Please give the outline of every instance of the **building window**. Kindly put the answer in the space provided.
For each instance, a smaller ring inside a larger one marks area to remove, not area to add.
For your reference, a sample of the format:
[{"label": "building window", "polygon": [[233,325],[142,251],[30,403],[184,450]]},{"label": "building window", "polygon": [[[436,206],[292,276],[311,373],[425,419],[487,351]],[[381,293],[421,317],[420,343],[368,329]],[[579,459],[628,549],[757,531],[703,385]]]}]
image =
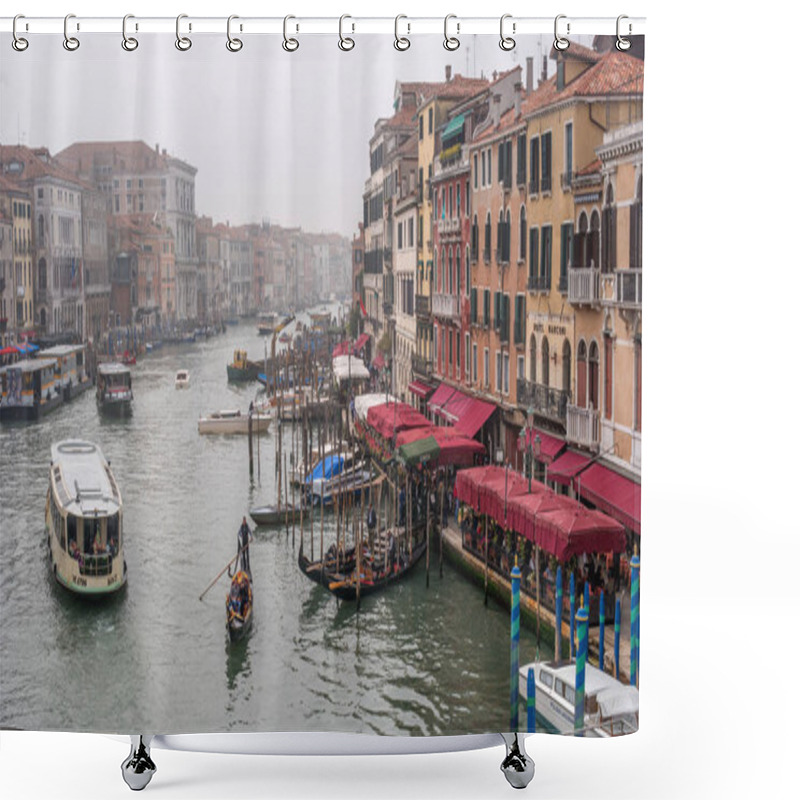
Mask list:
[{"label": "building window", "polygon": [[548,225],[542,227],[541,232],[541,247],[540,270],[540,288],[549,291],[551,287],[552,246],[552,227]]},{"label": "building window", "polygon": [[428,133],[431,134],[433,133],[433,107],[431,106],[428,110]]},{"label": "building window", "polygon": [[568,282],[568,269],[571,265],[573,260],[573,222],[562,223],[561,230],[560,275],[559,284],[559,290],[563,292],[567,292]]},{"label": "building window", "polygon": [[526,156],[527,150],[525,133],[519,133],[517,141],[517,173],[516,184],[524,187],[527,179],[526,171]]},{"label": "building window", "polygon": [[527,246],[527,236],[528,234],[526,218],[526,210],[524,205],[522,205],[520,211],[519,236],[519,261],[523,262],[526,260],[527,254],[526,248]]},{"label": "building window", "polygon": [[529,379],[531,384],[535,384],[537,376],[537,354],[536,339],[534,335],[531,335],[529,350],[530,372]]},{"label": "building window", "polygon": [[549,192],[552,188],[552,171],[551,173],[552,159],[551,133],[547,132],[541,136],[541,192]]},{"label": "building window", "polygon": [[455,216],[460,219],[461,215],[461,186],[460,181],[456,186],[456,212]]},{"label": "building window", "polygon": [[502,353],[499,351],[497,351],[495,361],[495,386],[497,393],[502,393]]},{"label": "building window", "polygon": [[484,349],[484,363],[483,367],[484,371],[483,378],[483,384],[486,389],[488,389],[490,385],[489,364],[489,350],[486,346]]},{"label": "building window", "polygon": [[640,174],[637,184],[636,196],[634,201],[630,207],[630,239],[629,262],[630,268],[635,269],[642,269],[642,254],[643,250],[642,237],[642,177]]},{"label": "building window", "polygon": [[508,395],[510,391],[510,358],[508,353],[503,353],[503,393]]},{"label": "building window", "polygon": [[571,379],[571,348],[569,340],[565,339],[563,344],[562,353],[562,389],[566,392],[568,397],[571,397],[570,383]]},{"label": "building window", "polygon": [[614,194],[613,187],[609,185],[606,191],[605,205],[603,210],[601,268],[602,272],[607,273],[612,272],[616,267],[616,207],[614,203]]},{"label": "building window", "polygon": [[564,165],[565,179],[567,184],[571,184],[572,179],[573,161],[573,126],[571,121],[565,124],[564,155]]},{"label": "building window", "polygon": [[589,350],[588,377],[588,398],[591,409],[599,409],[599,349],[596,342],[592,341]]},{"label": "building window", "polygon": [[422,141],[424,133],[424,123],[423,118],[424,117],[420,116],[419,121],[419,140]]},{"label": "building window", "polygon": [[472,381],[478,381],[478,347],[476,343],[473,343],[472,348]]},{"label": "building window", "polygon": [[481,187],[486,187],[486,151],[481,151]]},{"label": "building window", "polygon": [[613,419],[613,339],[607,331],[604,338],[604,415],[607,420]]},{"label": "building window", "polygon": [[538,288],[538,283],[539,243],[539,229],[532,226],[529,230],[528,267],[528,289]]}]

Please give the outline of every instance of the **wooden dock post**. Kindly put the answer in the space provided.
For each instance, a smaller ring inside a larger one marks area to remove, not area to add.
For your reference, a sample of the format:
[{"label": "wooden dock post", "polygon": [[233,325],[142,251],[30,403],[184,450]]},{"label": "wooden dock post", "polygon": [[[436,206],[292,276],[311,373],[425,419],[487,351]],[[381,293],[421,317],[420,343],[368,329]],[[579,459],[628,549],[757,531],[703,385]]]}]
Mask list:
[{"label": "wooden dock post", "polygon": [[249,473],[251,482],[252,482],[254,473],[253,456],[253,418],[252,403],[248,415],[248,441],[249,463]]}]

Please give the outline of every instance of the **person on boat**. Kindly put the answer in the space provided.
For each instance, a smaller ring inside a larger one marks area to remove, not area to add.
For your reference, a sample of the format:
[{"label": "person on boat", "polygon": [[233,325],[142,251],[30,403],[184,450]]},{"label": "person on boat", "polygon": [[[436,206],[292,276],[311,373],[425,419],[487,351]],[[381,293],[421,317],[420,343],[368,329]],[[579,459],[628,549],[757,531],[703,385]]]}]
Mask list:
[{"label": "person on boat", "polygon": [[370,537],[373,537],[377,523],[377,518],[373,503],[370,503],[369,509],[367,517],[367,522],[368,530]]},{"label": "person on boat", "polygon": [[249,545],[251,537],[251,533],[246,519],[243,515],[242,523],[238,532],[238,558],[241,568],[248,573],[250,572],[249,549]]},{"label": "person on boat", "polygon": [[405,525],[406,505],[406,500],[405,489],[401,487],[399,495],[399,525]]}]

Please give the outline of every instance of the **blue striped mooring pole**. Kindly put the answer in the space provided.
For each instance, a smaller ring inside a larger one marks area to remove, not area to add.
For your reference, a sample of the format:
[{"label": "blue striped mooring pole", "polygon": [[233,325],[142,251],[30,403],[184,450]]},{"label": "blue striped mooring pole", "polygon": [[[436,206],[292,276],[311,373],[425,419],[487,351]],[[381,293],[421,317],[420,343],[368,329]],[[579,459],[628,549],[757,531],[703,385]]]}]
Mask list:
[{"label": "blue striped mooring pole", "polygon": [[638,682],[639,654],[639,596],[640,562],[638,555],[634,555],[631,560],[631,629],[630,633],[631,639],[631,668],[630,683],[635,686]]},{"label": "blue striped mooring pole", "polygon": [[604,591],[601,590],[599,601],[599,667],[602,671],[604,668],[604,644],[605,614]]},{"label": "blue striped mooring pole", "polygon": [[527,675],[527,731],[534,734],[536,729],[535,717],[536,695],[535,680],[533,668],[529,668]]},{"label": "blue striped mooring pole", "polygon": [[586,667],[588,648],[588,609],[584,607],[577,611],[578,637],[575,686],[575,709],[574,728],[576,736],[583,736],[585,703],[585,689]]},{"label": "blue striped mooring pole", "polygon": [[518,732],[519,708],[519,647],[520,625],[520,592],[521,572],[516,562],[511,574],[511,628],[510,709],[510,732]]},{"label": "blue striped mooring pole", "polygon": [[575,583],[575,579],[574,572],[570,572],[570,577],[569,589],[570,609],[569,631],[570,645],[570,657],[574,658],[576,653],[575,646],[575,640],[574,636],[575,632],[575,618],[576,606]]},{"label": "blue striped mooring pole", "polygon": [[556,615],[555,638],[555,660],[560,662],[561,654],[562,609],[563,607],[562,568],[559,564],[557,568],[555,593],[556,601]]},{"label": "blue striped mooring pole", "polygon": [[588,581],[585,581],[584,586],[584,592],[583,596],[584,598],[584,606],[589,612],[590,606],[590,586]]},{"label": "blue striped mooring pole", "polygon": [[619,598],[617,597],[615,607],[614,636],[614,650],[615,676],[617,680],[619,680],[620,672],[620,636],[621,614],[621,603]]}]

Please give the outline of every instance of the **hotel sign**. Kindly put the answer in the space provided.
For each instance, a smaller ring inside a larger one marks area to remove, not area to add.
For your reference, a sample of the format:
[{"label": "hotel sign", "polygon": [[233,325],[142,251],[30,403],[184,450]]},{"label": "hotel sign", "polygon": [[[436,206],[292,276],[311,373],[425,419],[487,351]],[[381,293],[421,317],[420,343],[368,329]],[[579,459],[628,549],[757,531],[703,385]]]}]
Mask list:
[{"label": "hotel sign", "polygon": [[533,332],[542,334],[547,333],[548,335],[559,336],[567,336],[567,330],[566,326],[549,323],[545,325],[544,323],[533,323]]}]

